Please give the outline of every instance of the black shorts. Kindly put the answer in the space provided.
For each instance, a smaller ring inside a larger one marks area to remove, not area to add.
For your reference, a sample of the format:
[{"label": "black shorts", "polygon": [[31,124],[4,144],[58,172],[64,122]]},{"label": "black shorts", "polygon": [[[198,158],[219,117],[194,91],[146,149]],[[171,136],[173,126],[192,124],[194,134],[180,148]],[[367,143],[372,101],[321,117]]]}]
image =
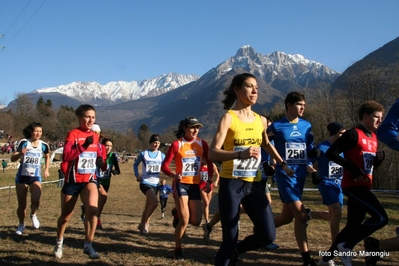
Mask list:
[{"label": "black shorts", "polygon": [[146,184],[141,184],[140,182],[140,189],[144,195],[145,195],[148,190],[152,189],[154,191],[155,195],[157,195],[158,189],[157,187]]},{"label": "black shorts", "polygon": [[32,183],[36,182],[40,182],[41,184],[41,179],[40,177],[30,176],[18,176],[16,179],[16,184],[22,184],[29,185],[29,187]]},{"label": "black shorts", "polygon": [[200,191],[199,184],[185,184],[178,182],[175,183],[176,191],[178,197],[184,196],[188,196],[189,198],[189,200],[201,200],[201,195]]},{"label": "black shorts", "polygon": [[64,186],[63,186],[61,191],[62,193],[67,195],[71,195],[76,196],[74,195],[79,195],[82,190],[87,184],[92,183],[97,183],[94,179],[93,181],[80,183],[64,183]]}]

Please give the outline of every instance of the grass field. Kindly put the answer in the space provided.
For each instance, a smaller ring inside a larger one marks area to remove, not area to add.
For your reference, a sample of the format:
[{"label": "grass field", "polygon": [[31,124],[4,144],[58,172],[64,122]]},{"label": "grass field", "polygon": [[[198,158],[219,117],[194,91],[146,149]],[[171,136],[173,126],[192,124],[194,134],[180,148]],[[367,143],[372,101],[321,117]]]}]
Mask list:
[{"label": "grass field", "polygon": [[[150,235],[144,235],[140,234],[137,227],[140,220],[145,198],[139,189],[138,184],[133,177],[132,162],[120,165],[122,174],[112,178],[108,201],[106,205],[102,216],[103,230],[97,230],[95,239],[94,246],[101,256],[99,260],[91,260],[82,252],[83,248],[84,233],[83,224],[80,218],[80,203],[76,206],[74,215],[69,223],[65,234],[63,258],[57,261],[53,255],[56,232],[56,221],[60,211],[60,190],[55,183],[43,184],[43,190],[41,204],[38,214],[41,225],[40,229],[34,229],[29,218],[25,221],[26,229],[21,237],[15,234],[18,221],[16,214],[17,203],[15,189],[4,189],[0,191],[0,265],[161,265],[213,265],[213,260],[221,241],[221,229],[220,224],[214,227],[209,244],[205,244],[202,239],[203,233],[202,228],[190,226],[187,230],[183,245],[183,249],[186,260],[182,262],[172,260],[174,243],[171,210],[174,205],[172,197],[169,198],[165,219],[160,219],[160,208],[157,209],[150,223]],[[260,250],[250,252],[240,255],[239,265],[303,265],[293,234],[293,223],[277,229],[277,243],[281,248],[272,252]],[[318,262],[319,252],[327,250],[330,244],[330,237],[328,223],[324,221],[311,220],[308,229],[309,243],[312,255]],[[392,237],[395,233],[395,226],[399,224],[398,204],[399,194],[376,193],[384,205],[390,218],[389,225],[373,235],[378,238]],[[306,206],[314,210],[322,210],[327,209],[321,203],[321,197],[317,191],[305,191],[303,200]],[[13,186],[16,170],[7,170],[7,173],[0,173],[0,187]],[[240,223],[241,227],[239,239],[243,239],[247,235],[251,234],[252,226],[247,216],[243,215]],[[399,253],[391,252],[389,256],[377,265],[399,265]],[[281,206],[277,191],[273,190],[272,195],[273,201],[272,205],[274,213],[278,214],[281,210]],[[353,265],[364,265],[364,258],[355,256]],[[50,180],[57,180],[58,176],[56,168],[52,168]],[[355,247],[354,251],[364,250],[361,243]],[[342,223],[343,227],[346,217],[346,209],[344,209]],[[170,185],[170,180],[165,177]]]}]

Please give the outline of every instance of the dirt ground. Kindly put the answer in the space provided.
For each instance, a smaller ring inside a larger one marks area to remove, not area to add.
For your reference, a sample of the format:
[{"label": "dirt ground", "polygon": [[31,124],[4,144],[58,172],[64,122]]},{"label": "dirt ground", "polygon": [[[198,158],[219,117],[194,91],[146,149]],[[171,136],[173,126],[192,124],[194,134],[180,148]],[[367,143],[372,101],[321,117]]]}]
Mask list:
[{"label": "dirt ground", "polygon": [[[221,229],[220,224],[216,225],[211,235],[211,240],[209,244],[205,244],[203,240],[203,231],[201,227],[189,226],[184,239],[183,249],[186,260],[177,262],[172,259],[174,245],[171,209],[174,205],[172,197],[169,198],[165,219],[161,219],[159,207],[155,212],[150,223],[150,233],[146,235],[141,234],[137,229],[140,220],[145,198],[141,192],[133,175],[132,162],[121,164],[122,175],[113,177],[109,194],[109,200],[105,206],[102,218],[103,229],[96,231],[94,246],[101,256],[99,260],[90,260],[86,255],[82,253],[84,233],[83,223],[80,218],[80,203],[76,206],[74,215],[69,224],[65,234],[63,258],[59,260],[55,259],[53,254],[56,232],[56,221],[60,211],[60,188],[57,188],[57,182],[43,184],[43,190],[41,204],[38,214],[41,225],[40,229],[34,229],[28,216],[26,220],[26,229],[21,237],[14,233],[18,222],[15,210],[17,206],[15,188],[3,188],[14,185],[15,170],[9,168],[6,173],[0,173],[0,200],[0,265],[213,265],[213,260],[221,242]],[[277,243],[281,248],[272,252],[261,250],[252,251],[241,255],[237,265],[303,265],[293,234],[293,223],[277,229]],[[308,229],[308,237],[312,256],[318,261],[320,257],[318,252],[327,250],[330,244],[330,239],[328,223],[324,221],[311,220]],[[395,229],[399,219],[398,210],[398,194],[377,193],[384,204],[391,219],[387,226],[374,235],[379,238],[391,237],[395,235]],[[304,201],[307,206],[315,210],[319,209],[326,210],[317,191],[305,191],[304,196]],[[252,226],[247,216],[243,214],[241,221],[240,240],[252,233]],[[399,255],[391,251],[390,255],[377,265],[399,265]],[[272,205],[274,213],[278,214],[282,209],[277,190],[272,190],[273,201]],[[354,258],[354,265],[364,265],[364,258],[360,256]],[[50,180],[57,180],[57,168],[52,168]],[[364,250],[361,243],[355,247],[355,251]],[[345,208],[342,221],[343,227],[346,217]],[[170,180],[165,177],[170,185]]]}]

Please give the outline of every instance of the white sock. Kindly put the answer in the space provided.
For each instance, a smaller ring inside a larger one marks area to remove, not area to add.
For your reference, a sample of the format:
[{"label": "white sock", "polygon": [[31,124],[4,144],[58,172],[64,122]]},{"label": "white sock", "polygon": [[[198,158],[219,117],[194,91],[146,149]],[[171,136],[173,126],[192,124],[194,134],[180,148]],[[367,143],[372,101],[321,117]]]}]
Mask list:
[{"label": "white sock", "polygon": [[63,245],[63,238],[59,239],[56,239],[56,244],[59,245]]}]

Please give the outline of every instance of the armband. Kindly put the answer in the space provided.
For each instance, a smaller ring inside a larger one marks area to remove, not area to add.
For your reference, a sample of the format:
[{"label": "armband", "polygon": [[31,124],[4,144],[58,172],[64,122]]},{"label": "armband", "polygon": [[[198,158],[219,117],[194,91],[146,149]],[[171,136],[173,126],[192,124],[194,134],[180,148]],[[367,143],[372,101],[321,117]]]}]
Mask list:
[{"label": "armband", "polygon": [[241,159],[241,151],[239,151],[238,155],[238,159]]},{"label": "armband", "polygon": [[280,163],[281,167],[282,167],[288,163],[284,160],[285,161],[283,161]]}]

